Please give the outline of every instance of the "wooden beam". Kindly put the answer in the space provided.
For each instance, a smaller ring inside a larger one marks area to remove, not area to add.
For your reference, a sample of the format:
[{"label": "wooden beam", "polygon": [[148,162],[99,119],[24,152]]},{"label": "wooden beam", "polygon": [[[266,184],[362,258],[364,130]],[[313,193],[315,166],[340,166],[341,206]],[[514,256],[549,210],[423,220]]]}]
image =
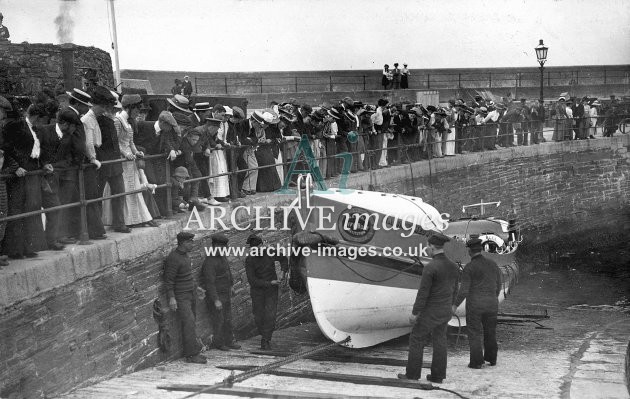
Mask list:
[{"label": "wooden beam", "polygon": [[[280,368],[276,369],[268,370],[265,374],[298,378],[318,379],[322,380],[331,381],[344,382],[365,385],[392,386],[390,387],[421,389],[433,389],[432,384],[427,384],[412,380],[403,380],[396,378],[387,378],[349,374],[335,373],[301,370]],[[229,365],[224,366],[216,366],[217,368],[229,370],[248,371],[258,366]]]},{"label": "wooden beam", "polygon": [[[405,367],[407,364],[407,359],[385,358],[370,357],[364,356],[359,356],[351,354],[346,354],[336,353],[334,354],[317,354],[304,357],[307,359],[322,361],[327,361],[345,363],[370,364],[378,365],[395,366]],[[279,357],[287,357],[295,354],[287,351],[254,350],[249,353],[256,355],[265,355]],[[432,364],[424,362],[422,368],[430,368]]]},{"label": "wooden beam", "polygon": [[[285,399],[300,398],[304,399],[308,398],[317,399],[394,399],[389,397],[369,396],[359,396],[312,392],[254,388],[238,386],[230,388],[219,388],[203,395],[227,395],[243,397],[257,397],[264,398]],[[196,392],[201,391],[211,385],[181,384],[174,384],[166,386],[157,386],[158,389],[173,391]]]}]

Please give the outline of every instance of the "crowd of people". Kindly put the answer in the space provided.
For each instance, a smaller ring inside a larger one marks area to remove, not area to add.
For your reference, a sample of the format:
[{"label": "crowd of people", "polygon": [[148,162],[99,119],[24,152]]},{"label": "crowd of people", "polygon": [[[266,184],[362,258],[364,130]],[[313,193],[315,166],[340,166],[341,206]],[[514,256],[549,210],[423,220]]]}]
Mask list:
[{"label": "crowd of people", "polygon": [[[573,99],[563,94],[550,110],[538,102],[504,100],[497,102],[478,96],[466,104],[463,99],[449,100],[443,107],[406,102],[392,104],[385,98],[372,105],[346,97],[336,103],[322,103],[315,107],[292,99],[284,103],[271,102],[268,108],[251,112],[249,118],[242,108],[191,101],[179,93],[168,99],[168,108],[160,113],[157,121],[145,121],[139,116],[146,111],[140,94],[121,95],[97,84],[86,91],[75,89],[60,97],[48,92],[39,93],[22,115],[7,99],[1,98],[3,174],[0,184],[0,211],[9,216],[79,202],[78,168],[83,164],[92,164],[82,169],[85,199],[90,200],[123,193],[132,193],[101,202],[92,202],[87,207],[87,232],[90,239],[105,239],[105,225],[111,225],[114,231],[125,233],[138,226],[157,226],[156,219],[196,208],[201,212],[208,206],[218,206],[235,197],[243,198],[261,192],[272,192],[283,187],[287,170],[303,137],[307,138],[323,178],[333,178],[344,172],[345,157],[337,157],[343,153],[352,153],[350,173],[420,160],[541,142],[544,124],[552,125],[554,141],[612,136],[622,116],[616,99],[612,98],[603,112],[597,99]],[[42,249],[62,250],[66,244],[76,242],[81,236],[80,207],[75,207],[46,213],[44,225],[39,214],[0,224],[1,229],[6,225],[0,263],[7,264],[7,258],[33,257]],[[167,161],[156,154],[167,154]],[[296,184],[292,176],[288,183]]]}]

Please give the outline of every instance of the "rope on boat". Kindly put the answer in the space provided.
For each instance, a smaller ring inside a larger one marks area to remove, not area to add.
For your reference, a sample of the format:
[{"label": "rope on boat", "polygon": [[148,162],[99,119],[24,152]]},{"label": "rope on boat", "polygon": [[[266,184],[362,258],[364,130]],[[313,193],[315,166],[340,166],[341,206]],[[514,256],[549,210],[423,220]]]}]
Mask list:
[{"label": "rope on boat", "polygon": [[191,398],[201,394],[208,393],[220,388],[231,388],[234,383],[240,382],[258,375],[267,373],[268,371],[272,370],[322,351],[326,350],[332,347],[344,344],[350,342],[351,337],[350,336],[339,342],[327,343],[319,345],[315,347],[295,354],[277,361],[245,371],[237,375],[232,370],[231,374],[222,381],[218,383],[200,390],[184,397],[182,399]]},{"label": "rope on boat", "polygon": [[416,266],[422,264],[418,260],[414,263],[407,267],[403,269],[398,270],[395,274],[389,277],[379,280],[369,278],[363,275],[357,271],[347,264],[343,258],[337,255],[336,258],[347,268],[355,274],[365,280],[372,282],[379,283],[388,281],[411,269]]}]

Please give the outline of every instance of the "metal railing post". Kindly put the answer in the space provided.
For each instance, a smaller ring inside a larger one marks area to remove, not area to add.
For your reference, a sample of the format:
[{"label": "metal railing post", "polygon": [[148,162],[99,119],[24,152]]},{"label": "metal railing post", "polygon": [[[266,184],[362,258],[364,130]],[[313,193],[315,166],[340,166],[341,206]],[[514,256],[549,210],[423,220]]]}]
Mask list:
[{"label": "metal railing post", "polygon": [[296,75],[295,80],[295,92],[298,92],[298,78]]},{"label": "metal railing post", "polygon": [[227,77],[224,77],[225,93],[228,94],[228,88]]},{"label": "metal railing post", "polygon": [[551,72],[549,70],[548,72],[547,80],[548,82],[548,87],[549,87],[551,86],[550,81],[550,76]]},{"label": "metal railing post", "polygon": [[79,200],[81,204],[80,207],[80,222],[79,245],[86,245],[90,244],[88,231],[87,220],[87,206],[85,193],[84,170],[85,166],[82,163],[78,171],[79,185]]},{"label": "metal railing post", "polygon": [[329,75],[329,82],[330,88],[330,92],[334,91],[333,90],[332,75]]},{"label": "metal railing post", "polygon": [[230,196],[232,200],[237,200],[239,192],[238,185],[237,160],[236,155],[238,151],[235,148],[231,147],[227,149],[229,157],[229,169],[230,191]]},{"label": "metal railing post", "polygon": [[263,79],[261,76],[260,81],[260,93],[263,93]]},{"label": "metal railing post", "polygon": [[492,86],[492,73],[489,73],[489,88],[493,87]]},{"label": "metal railing post", "polygon": [[461,73],[458,73],[458,88],[461,88]]},{"label": "metal railing post", "polygon": [[607,76],[606,69],[603,70],[604,84],[608,83],[607,82]]},{"label": "metal railing post", "polygon": [[427,73],[427,89],[430,89],[430,75],[431,74]]},{"label": "metal railing post", "polygon": [[361,76],[363,77],[363,89],[365,92],[366,88],[366,77],[365,75]]},{"label": "metal railing post", "polygon": [[165,169],[166,199],[167,204],[166,205],[166,217],[173,217],[172,206],[171,183],[170,172],[170,164],[168,156],[165,160],[166,164],[165,165]]},{"label": "metal railing post", "polygon": [[579,70],[576,70],[576,85],[580,84],[579,83]]},{"label": "metal railing post", "polygon": [[196,94],[198,94],[198,87],[197,82],[197,78],[195,75],[194,79],[195,91]]}]

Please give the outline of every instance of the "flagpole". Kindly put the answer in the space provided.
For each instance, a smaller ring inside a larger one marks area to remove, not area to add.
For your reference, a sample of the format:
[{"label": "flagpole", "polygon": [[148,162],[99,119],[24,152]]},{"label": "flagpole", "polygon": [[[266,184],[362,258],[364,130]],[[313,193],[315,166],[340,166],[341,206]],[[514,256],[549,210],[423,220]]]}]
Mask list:
[{"label": "flagpole", "polygon": [[111,16],[112,38],[112,45],[114,52],[114,69],[115,87],[117,92],[121,84],[121,80],[119,61],[118,46],[116,24],[115,13],[114,0],[108,0],[109,12]]}]

